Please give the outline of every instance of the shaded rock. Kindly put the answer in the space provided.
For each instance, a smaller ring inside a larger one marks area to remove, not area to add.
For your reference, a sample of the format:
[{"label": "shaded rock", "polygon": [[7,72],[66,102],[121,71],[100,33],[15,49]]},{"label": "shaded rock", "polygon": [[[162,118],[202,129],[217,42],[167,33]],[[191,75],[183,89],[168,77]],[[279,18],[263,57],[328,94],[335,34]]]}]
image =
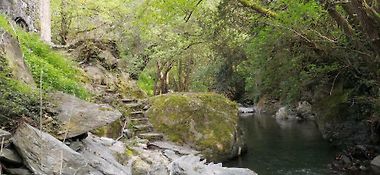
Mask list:
[{"label": "shaded rock", "polygon": [[54,117],[57,119],[60,124],[59,132],[58,130],[57,134],[57,138],[62,139],[67,138],[71,138],[83,134],[100,127],[111,123],[120,118],[122,115],[121,113],[110,106],[105,104],[96,104],[87,102],[83,100],[77,98],[73,96],[62,93],[55,93],[51,95],[51,100],[56,107],[58,115]]},{"label": "shaded rock", "polygon": [[299,102],[297,107],[296,110],[297,115],[304,119],[314,119],[315,117],[314,113],[312,111],[312,106],[309,102],[305,101],[300,101],[302,102]]},{"label": "shaded rock", "polygon": [[52,136],[37,129],[27,124],[22,124],[17,130],[12,140],[18,151],[23,159],[26,166],[35,174],[44,174],[48,175],[55,174],[88,174],[99,175],[103,174],[89,165],[88,161],[80,154],[74,151],[67,146],[63,143],[56,139]]},{"label": "shaded rock", "polygon": [[3,148],[0,153],[0,160],[14,164],[22,164],[22,160],[16,151],[10,149],[4,148]]},{"label": "shaded rock", "polygon": [[130,170],[122,165],[117,161],[112,153],[113,152],[109,149],[102,143],[103,141],[99,138],[95,136],[90,134],[86,139],[82,140],[83,145],[83,149],[79,151],[83,156],[87,159],[90,166],[93,167],[101,172],[106,175],[126,175],[130,174]]},{"label": "shaded rock", "polygon": [[183,156],[175,160],[168,165],[169,173],[171,175],[225,175],[257,175],[256,173],[248,169],[236,168],[230,168],[222,167],[222,164],[215,164],[211,163],[207,164],[206,161],[201,161],[201,158],[198,156],[189,155],[187,156]]},{"label": "shaded rock", "polygon": [[6,59],[13,76],[13,78],[25,83],[33,87],[35,87],[35,83],[32,75],[29,69],[26,65],[24,61],[23,54],[19,44],[17,40],[15,39],[9,34],[1,29],[0,30],[0,56],[5,58]]},{"label": "shaded rock", "polygon": [[240,150],[244,149],[245,145],[242,138],[242,132],[238,126],[238,108],[236,104],[223,96],[211,93],[173,93],[154,97],[150,99],[151,106],[147,113],[150,121],[158,132],[162,133],[171,141],[178,144],[185,144],[199,151],[208,159],[212,161],[223,161],[238,156]]},{"label": "shaded rock", "polygon": [[33,174],[29,169],[23,168],[9,168],[5,170],[7,171],[6,172],[10,174],[17,175],[33,175]]}]

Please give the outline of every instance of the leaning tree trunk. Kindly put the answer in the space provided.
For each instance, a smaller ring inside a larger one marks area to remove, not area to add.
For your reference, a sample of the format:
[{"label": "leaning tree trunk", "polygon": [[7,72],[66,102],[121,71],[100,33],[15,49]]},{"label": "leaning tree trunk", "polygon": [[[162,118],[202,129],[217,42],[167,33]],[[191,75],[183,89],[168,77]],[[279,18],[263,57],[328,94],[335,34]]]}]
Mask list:
[{"label": "leaning tree trunk", "polygon": [[40,15],[41,35],[41,39],[48,43],[51,43],[51,22],[50,5],[50,0],[40,0]]}]

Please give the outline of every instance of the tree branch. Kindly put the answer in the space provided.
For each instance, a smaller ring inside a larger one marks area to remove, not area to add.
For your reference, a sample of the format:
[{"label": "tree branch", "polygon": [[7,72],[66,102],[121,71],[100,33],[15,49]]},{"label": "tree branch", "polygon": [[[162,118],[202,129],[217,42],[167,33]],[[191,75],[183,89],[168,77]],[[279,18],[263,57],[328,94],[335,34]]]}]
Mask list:
[{"label": "tree branch", "polygon": [[240,3],[244,6],[249,8],[253,10],[257,13],[261,14],[261,15],[274,18],[277,17],[277,14],[269,9],[267,9],[261,6],[256,3],[252,2],[252,0],[239,0]]}]

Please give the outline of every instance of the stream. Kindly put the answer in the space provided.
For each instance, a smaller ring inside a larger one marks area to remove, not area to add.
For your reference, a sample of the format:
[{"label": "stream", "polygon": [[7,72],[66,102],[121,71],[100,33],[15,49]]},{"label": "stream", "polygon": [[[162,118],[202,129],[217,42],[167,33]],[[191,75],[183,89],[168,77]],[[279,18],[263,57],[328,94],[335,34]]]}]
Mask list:
[{"label": "stream", "polygon": [[225,166],[232,167],[239,167],[248,168],[255,171],[260,175],[320,175],[329,174],[328,164],[333,160],[336,152],[322,137],[315,123],[310,121],[306,121],[302,122],[298,121],[287,121],[277,120],[270,115],[263,114],[259,115],[242,117],[241,124],[246,133],[246,140],[248,148],[248,153],[241,157],[224,163]]}]

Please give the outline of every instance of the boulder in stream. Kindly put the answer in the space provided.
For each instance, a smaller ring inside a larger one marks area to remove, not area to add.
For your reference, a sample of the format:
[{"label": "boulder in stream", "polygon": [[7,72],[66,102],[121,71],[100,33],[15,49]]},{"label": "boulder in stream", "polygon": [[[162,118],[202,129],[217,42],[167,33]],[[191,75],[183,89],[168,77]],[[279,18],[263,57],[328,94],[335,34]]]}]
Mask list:
[{"label": "boulder in stream", "polygon": [[210,161],[223,161],[238,156],[244,150],[245,146],[243,138],[243,133],[238,126],[238,109],[237,104],[220,95],[212,93],[171,93],[154,97],[150,99],[151,106],[147,113],[150,121],[156,130],[166,135],[169,140],[177,144],[187,145],[199,151]]}]

